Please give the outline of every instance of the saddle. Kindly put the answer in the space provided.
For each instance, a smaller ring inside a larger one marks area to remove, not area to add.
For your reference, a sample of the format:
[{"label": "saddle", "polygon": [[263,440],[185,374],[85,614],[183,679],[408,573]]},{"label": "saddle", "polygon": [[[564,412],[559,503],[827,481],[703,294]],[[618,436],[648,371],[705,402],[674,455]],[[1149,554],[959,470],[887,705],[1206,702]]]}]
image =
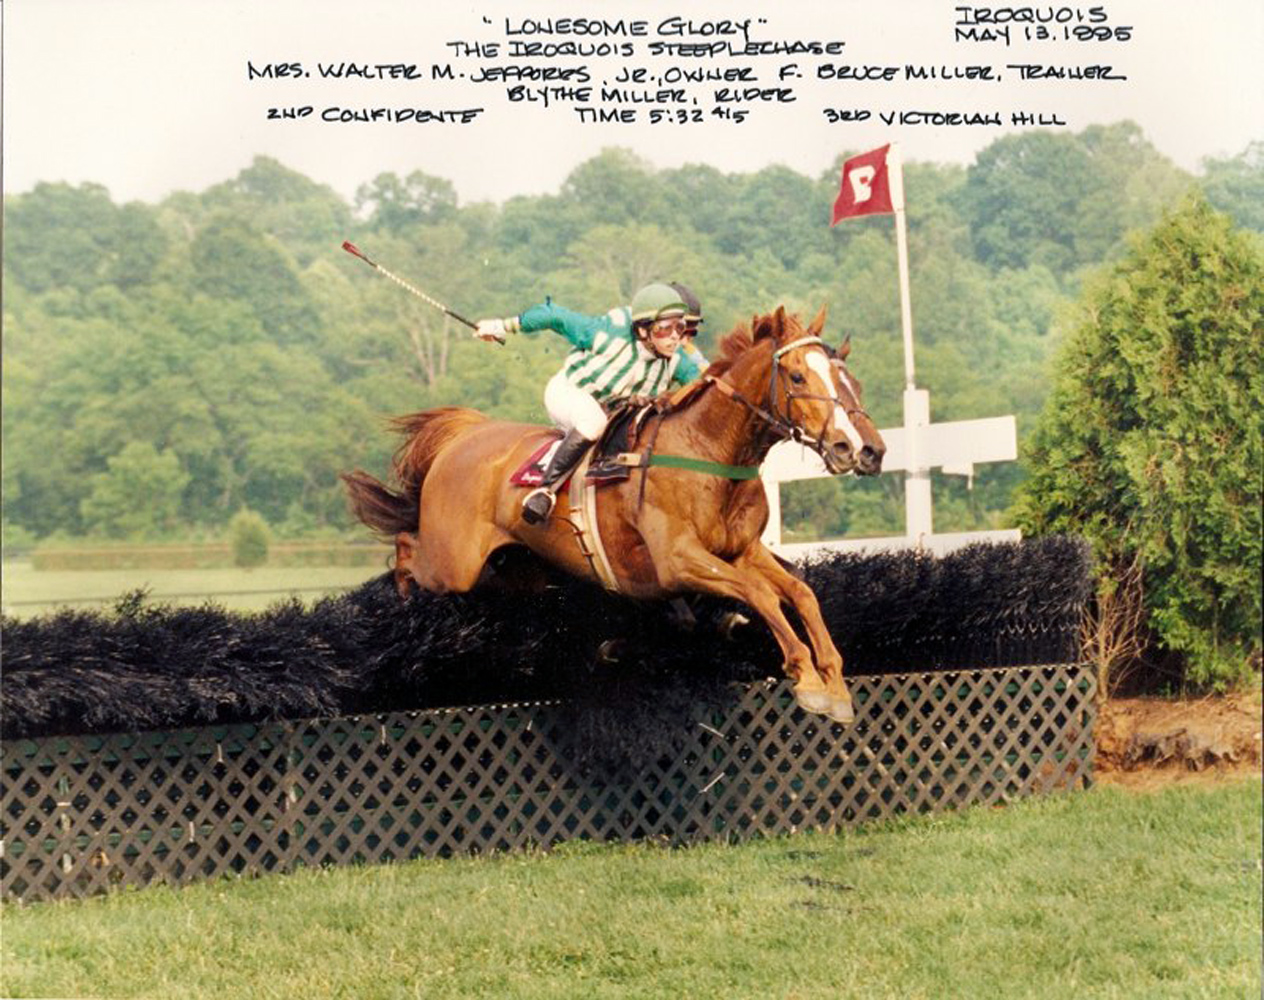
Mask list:
[{"label": "saddle", "polygon": [[[654,404],[637,405],[628,400],[617,401],[602,436],[591,448],[586,462],[581,462],[578,468],[587,467],[585,482],[596,487],[626,480],[632,472],[632,467],[618,462],[617,457],[635,447],[646,420],[655,410]],[[555,429],[553,438],[542,445],[511,476],[510,483],[515,486],[534,487],[541,484],[544,472],[563,435]]]}]

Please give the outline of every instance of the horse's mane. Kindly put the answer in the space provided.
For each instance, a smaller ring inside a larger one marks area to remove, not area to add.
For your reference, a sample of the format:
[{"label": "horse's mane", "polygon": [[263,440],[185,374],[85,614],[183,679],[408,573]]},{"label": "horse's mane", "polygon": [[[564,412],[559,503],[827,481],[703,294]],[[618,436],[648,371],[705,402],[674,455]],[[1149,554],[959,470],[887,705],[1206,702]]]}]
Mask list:
[{"label": "horse's mane", "polygon": [[715,359],[707,370],[707,375],[721,375],[738,362],[739,358],[762,340],[770,338],[774,324],[780,325],[786,318],[780,309],[774,314],[768,314],[761,316],[752,316],[750,327],[741,322],[719,340],[719,358]]},{"label": "horse's mane", "polygon": [[[684,409],[698,399],[710,380],[716,379],[728,372],[735,364],[758,344],[774,336],[774,326],[781,327],[787,320],[781,309],[776,313],[752,317],[750,326],[740,323],[728,333],[722,336],[719,342],[719,355],[702,374],[707,378],[691,384],[673,398],[673,405],[676,410]],[[797,317],[792,319],[797,323]]]},{"label": "horse's mane", "polygon": [[726,372],[747,352],[758,342],[771,334],[768,324],[760,321],[770,320],[772,316],[753,317],[752,324],[758,332],[752,336],[751,328],[744,324],[739,324],[727,334],[722,337],[719,343],[719,357],[706,369],[706,375],[719,376]]},{"label": "horse's mane", "polygon": [[[703,373],[703,377],[678,390],[672,398],[672,409],[677,412],[687,409],[702,396],[712,380],[717,379],[730,370],[745,353],[749,351],[758,340],[764,339],[762,332],[754,338],[746,324],[739,324],[727,334],[723,335],[719,343],[719,356],[709,364]],[[755,320],[758,329],[758,316]]]},{"label": "horse's mane", "polygon": [[740,324],[722,337],[719,343],[719,355],[709,366],[706,370],[706,374],[718,377],[729,370],[744,353],[752,346],[753,341],[749,330],[744,324]]}]

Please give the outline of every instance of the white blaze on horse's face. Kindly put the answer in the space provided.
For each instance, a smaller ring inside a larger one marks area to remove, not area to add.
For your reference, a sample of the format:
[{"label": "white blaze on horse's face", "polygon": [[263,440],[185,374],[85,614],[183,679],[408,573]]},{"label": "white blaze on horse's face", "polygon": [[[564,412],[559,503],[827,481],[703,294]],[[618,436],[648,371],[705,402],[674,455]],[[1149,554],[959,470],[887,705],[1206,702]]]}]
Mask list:
[{"label": "white blaze on horse's face", "polygon": [[[825,353],[818,349],[811,349],[806,354],[805,361],[807,365],[825,386],[825,394],[835,401],[834,410],[834,426],[845,435],[858,455],[864,446],[864,441],[848,415],[846,409],[839,401],[838,393],[833,378],[834,367]],[[847,377],[840,367],[838,370],[841,377]],[[849,381],[848,386],[856,395]]]},{"label": "white blaze on horse's face", "polygon": [[841,360],[837,360],[831,363],[837,372],[840,379],[845,385],[859,406],[860,400],[860,393],[859,389],[846,369]]}]

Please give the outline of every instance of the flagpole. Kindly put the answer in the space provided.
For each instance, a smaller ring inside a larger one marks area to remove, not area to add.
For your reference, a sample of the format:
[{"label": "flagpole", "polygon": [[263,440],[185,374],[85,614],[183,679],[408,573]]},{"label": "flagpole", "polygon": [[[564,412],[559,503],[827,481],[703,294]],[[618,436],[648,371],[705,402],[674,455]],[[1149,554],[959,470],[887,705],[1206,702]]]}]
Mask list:
[{"label": "flagpole", "polygon": [[915,380],[909,271],[904,194],[902,176],[902,162],[898,143],[892,142],[887,157],[892,203],[895,218],[903,342],[906,390],[915,388]]},{"label": "flagpole", "polygon": [[906,536],[919,547],[925,538],[933,533],[933,523],[930,472],[923,458],[923,436],[930,421],[928,391],[916,389],[913,343],[910,287],[902,164],[898,143],[892,142],[888,151],[887,164],[895,219],[905,374],[905,387],[903,399],[905,441],[908,455],[905,489]]}]

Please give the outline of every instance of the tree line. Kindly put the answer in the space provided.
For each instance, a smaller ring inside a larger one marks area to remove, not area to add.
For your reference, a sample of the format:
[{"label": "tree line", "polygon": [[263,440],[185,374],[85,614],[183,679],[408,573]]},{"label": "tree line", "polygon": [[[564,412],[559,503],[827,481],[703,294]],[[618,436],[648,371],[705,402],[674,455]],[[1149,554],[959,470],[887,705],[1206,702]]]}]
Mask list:
[{"label": "tree line", "polygon": [[[838,174],[809,178],[783,167],[732,175],[702,164],[657,171],[625,149],[611,149],[576,167],[556,194],[461,206],[451,181],[423,174],[384,174],[361,186],[353,202],[266,157],[203,193],[178,192],[157,204],[116,204],[102,186],[46,183],[5,202],[4,525],[9,539],[60,535],[156,539],[218,532],[239,509],[257,510],[283,536],[348,528],[336,473],[358,463],[381,468],[392,446],[379,418],[446,402],[473,405],[499,416],[544,421],[539,389],[564,349],[559,340],[519,338],[500,351],[472,341],[460,327],[338,251],[343,238],[361,243],[385,264],[470,316],[512,314],[549,295],[574,308],[595,313],[627,300],[639,284],[658,278],[687,281],[699,292],[707,312],[703,349],[736,323],[783,302],[803,312],[830,302],[833,335],[854,334],[856,365],[879,423],[899,422],[899,321],[889,220],[859,220],[830,230],[825,221]],[[1024,430],[1044,399],[1044,366],[1057,310],[1077,289],[1083,269],[1117,253],[1128,230],[1149,222],[1194,180],[1157,153],[1132,124],[1061,135],[1035,132],[997,140],[968,168],[913,162],[906,170],[919,365],[940,419],[1016,412]],[[847,501],[836,483],[788,491],[788,525],[810,535],[862,529],[899,514],[899,483],[891,481]],[[944,521],[1003,519],[1017,470],[984,471],[972,493],[945,488]],[[1208,166],[1208,177],[1247,205],[1236,160]]]}]

